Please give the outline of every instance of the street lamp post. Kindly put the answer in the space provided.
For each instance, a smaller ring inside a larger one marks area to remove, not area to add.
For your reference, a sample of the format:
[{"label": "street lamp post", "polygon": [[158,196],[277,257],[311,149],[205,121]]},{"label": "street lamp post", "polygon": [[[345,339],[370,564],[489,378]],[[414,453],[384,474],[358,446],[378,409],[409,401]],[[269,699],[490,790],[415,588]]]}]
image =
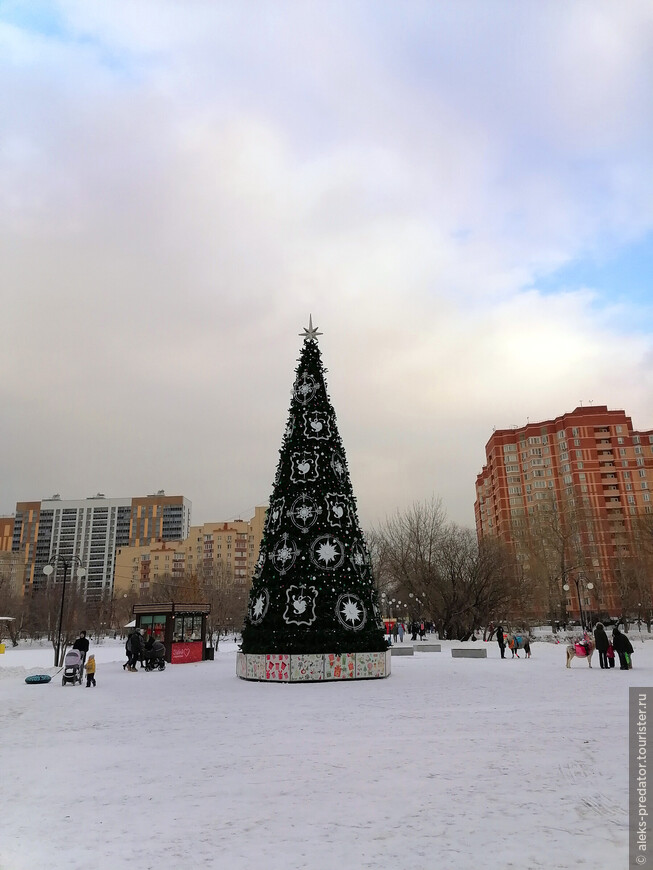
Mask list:
[{"label": "street lamp post", "polygon": [[[582,628],[585,628],[585,621],[583,613],[581,596],[580,585],[580,579],[574,575],[573,579],[576,587],[579,606],[579,615]],[[593,583],[589,582],[584,583],[584,588],[590,591],[594,588]],[[564,583],[562,587],[565,592],[569,592],[570,588],[569,583]]]},{"label": "street lamp post", "polygon": [[54,663],[55,667],[60,667],[61,638],[66,588],[66,584],[69,570],[72,573],[76,565],[78,577],[83,577],[85,574],[85,570],[78,556],[74,556],[68,559],[57,553],[43,569],[43,573],[49,578],[60,564],[63,569],[63,578],[61,600],[58,624],[57,641],[55,649],[55,659]]}]

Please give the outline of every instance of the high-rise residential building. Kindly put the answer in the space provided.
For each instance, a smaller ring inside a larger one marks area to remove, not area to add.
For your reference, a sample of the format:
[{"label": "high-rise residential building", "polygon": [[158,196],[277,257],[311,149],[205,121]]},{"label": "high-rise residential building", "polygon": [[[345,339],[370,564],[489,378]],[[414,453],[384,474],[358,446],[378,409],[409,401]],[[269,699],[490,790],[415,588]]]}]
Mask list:
[{"label": "high-rise residential building", "polygon": [[47,500],[17,503],[13,527],[12,551],[19,554],[24,564],[24,590],[40,589],[49,582],[42,569],[57,554],[69,561],[78,559],[85,569],[85,576],[78,583],[87,600],[95,600],[112,590],[116,548],[133,542],[142,545],[156,540],[177,539],[188,534],[190,527],[191,503],[183,496],[166,496],[162,490],[155,495],[139,498],[122,498],[110,499],[100,493],[84,500],[62,500],[58,494]]},{"label": "high-rise residential building", "polygon": [[157,579],[168,578],[174,581],[194,575],[201,581],[209,580],[247,589],[257,561],[267,507],[257,506],[253,517],[246,521],[238,519],[227,522],[211,522],[191,527],[188,536],[182,540],[155,542],[149,545],[119,547],[116,553],[114,595],[145,595],[149,593],[152,585]]},{"label": "high-rise residential building", "polygon": [[0,552],[11,552],[12,548],[14,521],[13,515],[12,517],[0,517]]},{"label": "high-rise residential building", "polygon": [[0,588],[3,598],[7,596],[20,595],[22,587],[22,580],[24,567],[17,554],[11,552],[0,550]]},{"label": "high-rise residential building", "polygon": [[626,573],[639,518],[653,511],[653,430],[636,431],[624,410],[608,410],[607,406],[581,407],[550,420],[494,431],[486,446],[486,463],[476,480],[475,519],[478,539],[495,536],[510,546],[526,580],[548,573],[549,603],[540,602],[542,612],[551,611],[556,594],[567,613],[577,617],[581,611],[619,615],[625,606]]}]

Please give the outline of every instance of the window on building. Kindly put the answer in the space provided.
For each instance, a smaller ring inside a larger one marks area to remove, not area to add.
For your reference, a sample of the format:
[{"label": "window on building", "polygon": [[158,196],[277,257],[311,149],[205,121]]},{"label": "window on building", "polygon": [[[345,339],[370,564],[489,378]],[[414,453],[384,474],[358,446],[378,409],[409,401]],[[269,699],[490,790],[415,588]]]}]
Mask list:
[{"label": "window on building", "polygon": [[615,429],[617,433],[621,433],[623,428],[621,425],[617,425],[615,428]]},{"label": "window on building", "polygon": [[642,454],[642,447],[640,446],[636,446],[634,449],[635,454]]},{"label": "window on building", "polygon": [[622,447],[623,448],[619,448],[619,455],[623,457],[626,456],[626,449]]},{"label": "window on building", "polygon": [[639,466],[643,466],[645,461],[643,457],[638,457],[636,461],[637,465]]},{"label": "window on building", "polygon": [[624,438],[622,437],[618,437],[617,440],[618,444],[623,444],[624,442]]},{"label": "window on building", "polygon": [[633,435],[633,444],[640,444],[640,439],[639,435]]}]

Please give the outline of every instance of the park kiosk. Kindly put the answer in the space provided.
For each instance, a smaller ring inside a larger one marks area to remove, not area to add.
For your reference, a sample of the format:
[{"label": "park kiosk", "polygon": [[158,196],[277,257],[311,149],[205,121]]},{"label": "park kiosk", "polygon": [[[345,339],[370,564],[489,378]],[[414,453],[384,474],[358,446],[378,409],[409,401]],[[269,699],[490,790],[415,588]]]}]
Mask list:
[{"label": "park kiosk", "polygon": [[143,629],[147,637],[152,636],[164,643],[166,650],[166,661],[172,664],[195,662],[209,658],[206,647],[206,618],[210,611],[210,603],[186,603],[169,602],[163,603],[134,604],[133,612],[137,629]]}]

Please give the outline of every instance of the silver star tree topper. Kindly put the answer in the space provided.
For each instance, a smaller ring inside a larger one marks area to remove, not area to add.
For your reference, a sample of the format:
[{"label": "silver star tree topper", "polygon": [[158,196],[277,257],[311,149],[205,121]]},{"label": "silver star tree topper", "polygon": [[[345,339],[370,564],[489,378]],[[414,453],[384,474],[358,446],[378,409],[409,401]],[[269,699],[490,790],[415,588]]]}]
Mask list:
[{"label": "silver star tree topper", "polygon": [[312,324],[312,315],[309,315],[309,326],[303,329],[303,332],[298,335],[303,336],[305,341],[316,340],[318,336],[323,334],[319,332],[317,327],[314,328]]}]

